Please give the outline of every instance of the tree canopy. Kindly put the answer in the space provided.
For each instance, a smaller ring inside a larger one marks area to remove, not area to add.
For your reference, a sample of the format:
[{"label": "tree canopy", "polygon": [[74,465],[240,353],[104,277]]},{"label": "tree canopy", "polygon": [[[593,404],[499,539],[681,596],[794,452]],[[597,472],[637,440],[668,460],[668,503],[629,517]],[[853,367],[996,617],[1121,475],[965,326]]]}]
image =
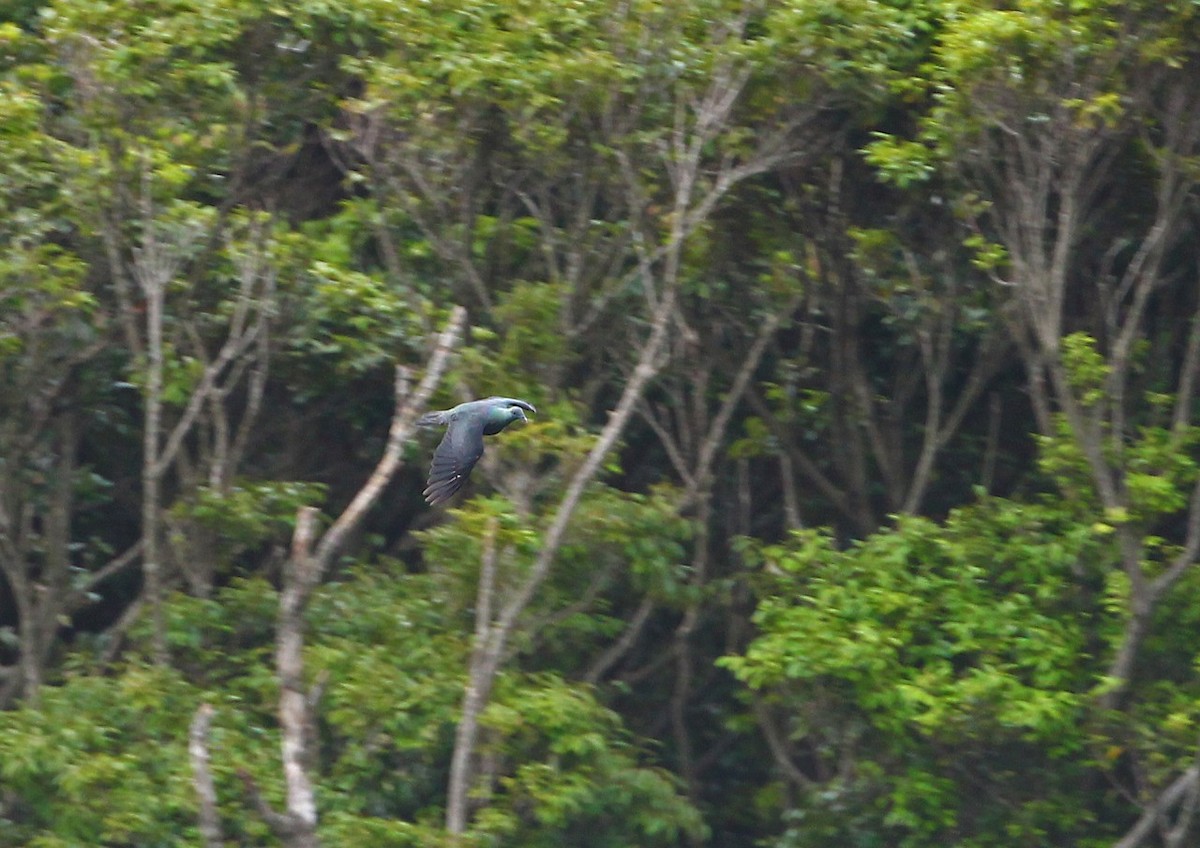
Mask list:
[{"label": "tree canopy", "polygon": [[[284,5],[247,0],[17,0],[0,18],[0,846],[535,846],[1185,846],[1200,834],[1200,397],[1200,6],[1190,0],[510,0],[302,0]],[[494,437],[461,496],[431,510],[420,496],[435,440],[415,428],[420,413],[491,395],[529,399],[539,413]]]}]

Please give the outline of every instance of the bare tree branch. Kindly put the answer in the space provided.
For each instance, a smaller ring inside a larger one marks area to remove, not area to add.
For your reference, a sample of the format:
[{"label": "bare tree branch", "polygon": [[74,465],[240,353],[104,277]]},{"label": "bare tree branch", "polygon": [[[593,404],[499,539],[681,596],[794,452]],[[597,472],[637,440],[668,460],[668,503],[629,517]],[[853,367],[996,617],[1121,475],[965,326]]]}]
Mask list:
[{"label": "bare tree branch", "polygon": [[640,604],[620,637],[595,660],[582,677],[587,683],[595,685],[616,665],[635,644],[656,606],[653,599],[645,597]]},{"label": "bare tree branch", "polygon": [[274,809],[263,796],[257,784],[246,770],[238,770],[238,776],[242,783],[247,797],[257,813],[279,839],[290,845],[290,840],[296,831],[296,824],[291,817]]},{"label": "bare tree branch", "polygon": [[1200,767],[1193,765],[1172,782],[1145,810],[1137,822],[1118,842],[1114,843],[1114,848],[1137,848],[1142,845],[1173,807],[1193,797],[1200,789]]},{"label": "bare tree branch", "polygon": [[785,777],[797,785],[805,789],[813,787],[813,780],[801,771],[792,759],[783,734],[778,727],[765,702],[756,693],[752,693],[753,707],[756,720],[776,764]]}]

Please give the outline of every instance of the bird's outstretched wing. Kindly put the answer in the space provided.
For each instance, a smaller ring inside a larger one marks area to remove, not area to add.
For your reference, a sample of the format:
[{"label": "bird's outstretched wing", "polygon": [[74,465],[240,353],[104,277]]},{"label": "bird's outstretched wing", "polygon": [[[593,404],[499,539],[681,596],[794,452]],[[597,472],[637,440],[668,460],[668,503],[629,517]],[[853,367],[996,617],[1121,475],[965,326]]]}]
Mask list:
[{"label": "bird's outstretched wing", "polygon": [[442,440],[435,451],[426,488],[423,493],[430,506],[445,502],[462,487],[474,466],[483,453],[483,435],[484,421],[482,416],[470,415],[451,421]]}]

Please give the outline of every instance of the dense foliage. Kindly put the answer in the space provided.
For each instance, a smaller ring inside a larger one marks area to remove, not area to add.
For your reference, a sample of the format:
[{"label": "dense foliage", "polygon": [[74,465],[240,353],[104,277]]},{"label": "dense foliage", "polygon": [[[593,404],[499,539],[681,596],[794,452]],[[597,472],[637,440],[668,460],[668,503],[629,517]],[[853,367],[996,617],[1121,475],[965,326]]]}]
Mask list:
[{"label": "dense foliage", "polygon": [[[0,846],[346,845],[383,846],[1178,846],[1195,844],[1200,793],[1200,240],[1200,6],[1193,0],[518,0],[18,1],[0,11]],[[425,376],[436,407],[493,394],[527,398],[540,412],[494,439],[455,508],[429,510],[419,496],[432,442],[404,427]],[[364,485],[395,454],[383,488]]]}]

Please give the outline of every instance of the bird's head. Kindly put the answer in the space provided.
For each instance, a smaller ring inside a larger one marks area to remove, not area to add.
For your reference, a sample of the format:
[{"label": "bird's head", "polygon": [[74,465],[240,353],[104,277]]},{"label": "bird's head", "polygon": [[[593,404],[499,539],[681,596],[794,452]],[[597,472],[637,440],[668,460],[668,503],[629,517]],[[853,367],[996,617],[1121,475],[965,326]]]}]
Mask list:
[{"label": "bird's head", "polygon": [[527,402],[519,399],[498,397],[488,399],[488,403],[485,413],[485,422],[484,431],[485,435],[493,435],[499,432],[515,421],[527,422],[526,412],[536,412],[535,408]]}]

